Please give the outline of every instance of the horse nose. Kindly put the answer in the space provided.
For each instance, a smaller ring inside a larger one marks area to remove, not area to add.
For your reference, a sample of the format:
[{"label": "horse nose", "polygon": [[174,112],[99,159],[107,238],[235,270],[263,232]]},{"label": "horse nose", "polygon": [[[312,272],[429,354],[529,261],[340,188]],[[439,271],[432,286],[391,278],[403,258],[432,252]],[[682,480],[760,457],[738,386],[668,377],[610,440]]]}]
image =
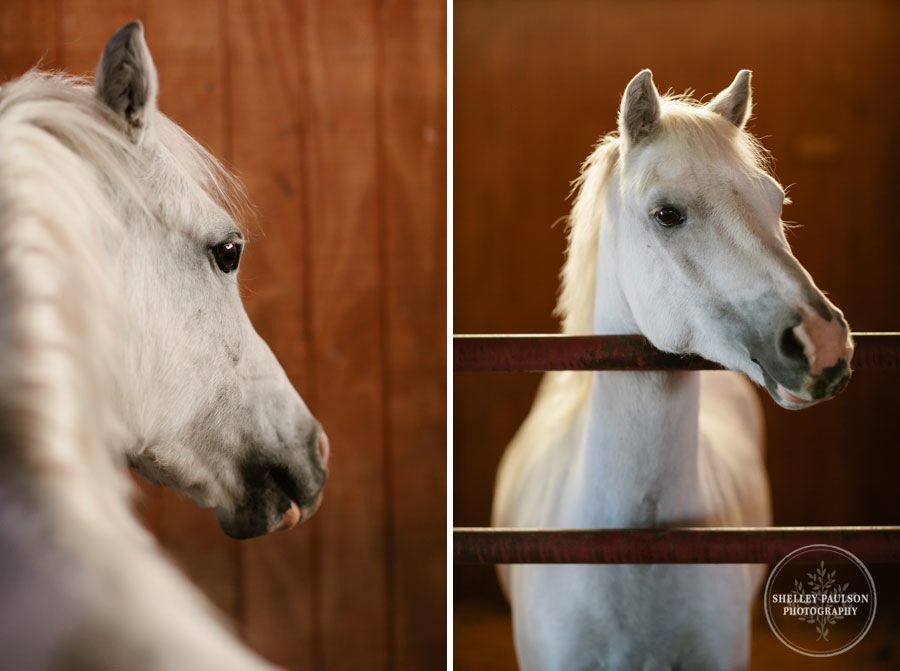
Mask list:
[{"label": "horse nose", "polygon": [[808,362],[805,353],[805,348],[795,332],[796,326],[790,326],[783,331],[778,341],[778,350],[780,355],[789,361],[807,366]]},{"label": "horse nose", "polygon": [[841,314],[830,310],[826,311],[804,310],[799,311],[801,319],[800,323],[788,328],[780,335],[779,348],[783,356],[794,361],[804,361],[811,375],[821,375],[824,371],[835,368],[843,362],[849,364],[854,350],[848,327]]},{"label": "horse nose", "polygon": [[330,442],[324,430],[320,430],[317,439],[317,449],[320,460],[323,466],[327,466],[330,454]]}]

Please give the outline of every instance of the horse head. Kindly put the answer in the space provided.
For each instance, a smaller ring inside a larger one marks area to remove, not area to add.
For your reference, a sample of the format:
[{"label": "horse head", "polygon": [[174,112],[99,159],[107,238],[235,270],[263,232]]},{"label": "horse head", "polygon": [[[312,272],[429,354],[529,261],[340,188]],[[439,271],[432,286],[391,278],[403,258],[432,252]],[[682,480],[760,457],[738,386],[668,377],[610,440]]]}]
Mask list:
[{"label": "horse head", "polygon": [[225,533],[243,539],[290,526],[310,516],[319,506],[329,453],[328,439],[267,345],[255,331],[242,305],[237,278],[246,239],[229,204],[228,176],[218,163],[157,109],[157,74],[139,23],[126,24],[110,40],[101,56],[94,92],[129,150],[134,185],[124,189],[127,179],[111,178],[112,200],[124,230],[113,251],[129,327],[122,336],[125,359],[118,379],[124,424],[132,439],[126,450],[130,464],[151,481],[185,492],[201,505],[213,508]]},{"label": "horse head", "polygon": [[680,97],[660,97],[649,70],[642,71],[630,82],[623,97],[619,117],[618,165],[607,187],[607,207],[615,210],[603,219],[600,235],[608,252],[601,261],[597,282],[616,281],[621,288],[622,304],[618,319],[643,333],[660,349],[682,353],[695,353],[741,372],[765,387],[776,402],[790,409],[801,408],[837,395],[848,383],[853,347],[847,324],[840,310],[828,300],[790,250],[781,216],[786,193],[765,168],[765,154],[745,128],[751,109],[750,71],[742,70],[728,87],[704,106]]}]

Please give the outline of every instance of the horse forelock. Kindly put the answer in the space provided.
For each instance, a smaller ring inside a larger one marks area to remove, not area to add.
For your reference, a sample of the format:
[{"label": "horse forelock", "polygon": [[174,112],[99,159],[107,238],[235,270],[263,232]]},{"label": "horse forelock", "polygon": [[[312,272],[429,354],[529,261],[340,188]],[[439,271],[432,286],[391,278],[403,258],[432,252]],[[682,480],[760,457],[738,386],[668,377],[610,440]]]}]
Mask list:
[{"label": "horse forelock", "polygon": [[253,210],[242,184],[217,158],[177,124],[158,111],[154,117],[149,140],[157,142],[160,150],[170,157],[176,174],[181,177],[182,187],[188,191],[183,201],[188,202],[199,197],[207,197],[224,210],[236,223],[241,222],[252,216]]},{"label": "horse forelock", "polygon": [[[208,198],[235,219],[240,219],[251,212],[242,184],[209,151],[160,111],[154,112],[149,131],[141,143],[136,144],[122,131],[121,122],[97,96],[90,82],[82,78],[33,70],[0,88],[0,123],[34,127],[54,138],[84,162],[84,168],[97,174],[108,198],[129,200],[129,209],[143,211],[147,219],[164,226],[173,224],[158,212],[160,202],[188,202]],[[164,185],[153,179],[161,164],[167,178]]]},{"label": "horse forelock", "polygon": [[771,155],[755,137],[744,128],[739,128],[730,121],[696,101],[686,96],[667,96],[662,99],[662,112],[660,120],[660,133],[676,137],[698,154],[701,160],[730,160],[739,169],[750,172],[755,171],[771,172]]}]

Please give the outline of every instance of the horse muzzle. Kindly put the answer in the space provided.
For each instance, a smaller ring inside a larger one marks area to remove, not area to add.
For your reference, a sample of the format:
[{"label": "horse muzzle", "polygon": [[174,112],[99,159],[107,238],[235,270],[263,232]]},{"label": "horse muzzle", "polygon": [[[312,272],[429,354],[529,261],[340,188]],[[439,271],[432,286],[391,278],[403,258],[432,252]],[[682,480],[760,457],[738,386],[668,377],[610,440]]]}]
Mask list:
[{"label": "horse muzzle", "polygon": [[290,461],[286,455],[273,462],[262,462],[256,459],[246,462],[241,469],[243,485],[243,493],[231,507],[216,507],[216,516],[223,531],[232,538],[244,539],[263,535],[273,531],[290,529],[311,517],[321,504],[324,484],[327,478],[327,465],[330,455],[330,444],[325,432],[318,428],[313,437],[315,447],[299,449]]},{"label": "horse muzzle", "polygon": [[775,401],[787,409],[801,409],[836,396],[847,386],[852,372],[850,366],[854,348],[848,327],[839,311],[821,312],[801,309],[793,322],[780,333],[774,347],[765,355],[752,358],[762,371],[766,388]]}]

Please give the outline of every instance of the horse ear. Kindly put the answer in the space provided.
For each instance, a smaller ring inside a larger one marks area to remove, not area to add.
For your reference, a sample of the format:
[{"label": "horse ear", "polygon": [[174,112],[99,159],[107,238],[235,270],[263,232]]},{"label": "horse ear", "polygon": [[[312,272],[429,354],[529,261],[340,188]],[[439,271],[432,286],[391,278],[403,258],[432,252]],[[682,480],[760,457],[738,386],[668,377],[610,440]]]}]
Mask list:
[{"label": "horse ear", "polygon": [[743,128],[750,116],[752,107],[751,82],[751,71],[745,69],[739,71],[732,83],[728,88],[718,94],[708,105],[708,109],[721,115],[739,128]]},{"label": "horse ear", "polygon": [[653,82],[652,73],[648,68],[638,73],[628,85],[624,93],[619,113],[619,125],[620,135],[631,145],[635,145],[650,134],[655,129],[660,117],[660,97]]},{"label": "horse ear", "polygon": [[95,86],[98,97],[124,121],[128,135],[135,143],[140,141],[148,125],[149,120],[155,108],[158,89],[157,73],[144,38],[142,24],[138,21],[133,21],[120,28],[110,39],[103,50],[96,77]]}]

